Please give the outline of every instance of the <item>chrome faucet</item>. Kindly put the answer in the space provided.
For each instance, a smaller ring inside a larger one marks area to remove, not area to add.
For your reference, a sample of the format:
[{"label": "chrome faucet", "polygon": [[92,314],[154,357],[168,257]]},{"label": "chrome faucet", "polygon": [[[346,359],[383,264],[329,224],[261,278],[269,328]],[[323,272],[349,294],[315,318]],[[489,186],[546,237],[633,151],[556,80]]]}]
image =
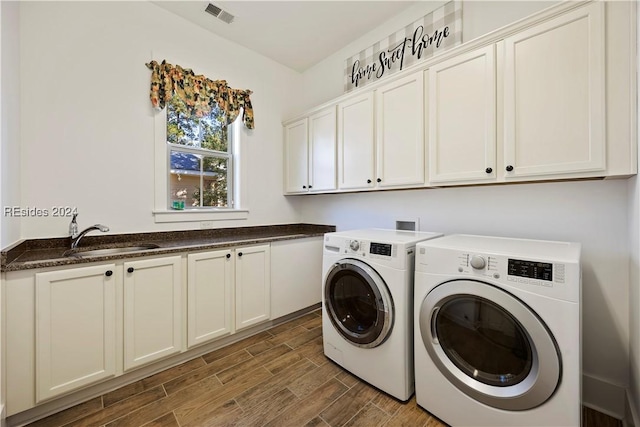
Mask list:
[{"label": "chrome faucet", "polygon": [[77,213],[74,213],[71,221],[69,225],[69,234],[73,240],[78,234],[78,225],[76,219],[78,215]]},{"label": "chrome faucet", "polygon": [[106,226],[101,224],[96,224],[92,226],[87,228],[75,236],[72,236],[71,249],[76,249],[80,241],[84,236],[86,234],[91,231],[96,230],[98,230],[102,232],[108,232],[110,228]]}]

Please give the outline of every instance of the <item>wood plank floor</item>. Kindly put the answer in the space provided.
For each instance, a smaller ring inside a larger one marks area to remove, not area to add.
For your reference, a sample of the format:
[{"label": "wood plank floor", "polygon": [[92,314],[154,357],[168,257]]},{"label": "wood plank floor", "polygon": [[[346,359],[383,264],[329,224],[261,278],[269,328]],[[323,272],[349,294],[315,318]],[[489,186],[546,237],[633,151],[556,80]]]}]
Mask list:
[{"label": "wood plank floor", "polygon": [[[317,310],[281,325],[81,404],[38,421],[30,426],[181,427],[234,426],[265,426],[272,427],[295,426],[387,426],[435,427],[446,425],[416,405],[415,398],[406,403],[399,402],[356,378],[323,356],[321,329],[321,312]],[[585,408],[586,427],[617,427],[622,425],[618,420]]]}]

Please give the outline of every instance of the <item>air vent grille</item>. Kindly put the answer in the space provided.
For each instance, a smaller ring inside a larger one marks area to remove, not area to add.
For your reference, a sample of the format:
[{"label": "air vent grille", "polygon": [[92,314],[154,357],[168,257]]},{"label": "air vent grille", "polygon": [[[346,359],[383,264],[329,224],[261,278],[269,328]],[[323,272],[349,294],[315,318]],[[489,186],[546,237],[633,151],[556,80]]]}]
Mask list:
[{"label": "air vent grille", "polygon": [[207,12],[212,15],[216,17],[218,17],[222,11],[222,9],[210,3],[209,3],[205,10]]},{"label": "air vent grille", "polygon": [[227,12],[223,10],[218,17],[219,19],[228,24],[232,23],[234,19],[234,16]]},{"label": "air vent grille", "polygon": [[228,24],[232,23],[235,17],[233,15],[210,3],[206,7],[205,11],[210,14],[216,17],[224,22]]}]

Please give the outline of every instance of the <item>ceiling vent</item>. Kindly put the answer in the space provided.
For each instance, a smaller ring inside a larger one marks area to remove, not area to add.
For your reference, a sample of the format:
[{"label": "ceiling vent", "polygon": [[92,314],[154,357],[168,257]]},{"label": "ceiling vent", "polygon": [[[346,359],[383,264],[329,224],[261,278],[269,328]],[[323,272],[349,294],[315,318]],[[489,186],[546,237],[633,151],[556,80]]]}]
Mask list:
[{"label": "ceiling vent", "polygon": [[205,10],[208,13],[216,17],[224,22],[228,24],[232,23],[235,17],[231,14],[214,5],[210,3],[209,3]]}]

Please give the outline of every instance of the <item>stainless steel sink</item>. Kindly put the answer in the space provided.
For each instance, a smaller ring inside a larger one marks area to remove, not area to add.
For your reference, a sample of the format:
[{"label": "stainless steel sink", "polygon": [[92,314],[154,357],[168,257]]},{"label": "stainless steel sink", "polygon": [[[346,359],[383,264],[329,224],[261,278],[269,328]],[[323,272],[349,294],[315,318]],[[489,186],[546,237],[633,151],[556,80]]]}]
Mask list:
[{"label": "stainless steel sink", "polygon": [[70,257],[88,257],[103,256],[123,254],[159,248],[159,246],[155,244],[140,244],[142,245],[113,247],[107,248],[96,248],[78,249],[70,250],[65,253],[65,256]]}]

